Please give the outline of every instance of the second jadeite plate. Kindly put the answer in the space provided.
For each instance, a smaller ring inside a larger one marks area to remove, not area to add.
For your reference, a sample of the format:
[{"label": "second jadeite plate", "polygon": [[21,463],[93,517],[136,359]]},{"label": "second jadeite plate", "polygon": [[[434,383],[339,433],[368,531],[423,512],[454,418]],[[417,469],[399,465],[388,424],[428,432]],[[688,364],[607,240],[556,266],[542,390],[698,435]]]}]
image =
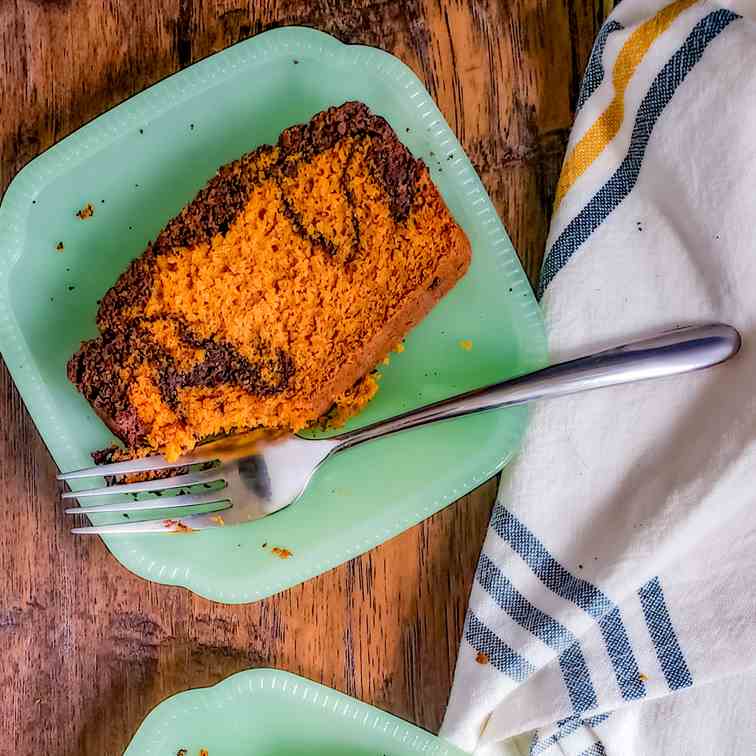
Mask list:
[{"label": "second jadeite plate", "polygon": [[182,692],[162,702],[143,721],[123,756],[172,756],[185,749],[187,756],[198,756],[203,748],[212,756],[355,756],[413,756],[417,754],[433,754],[437,756],[464,756],[463,752],[442,739],[400,719],[331,689],[285,672],[267,669],[241,671],[212,687]]},{"label": "second jadeite plate", "polygon": [[[91,465],[89,453],[110,443],[112,436],[66,379],[65,365],[81,340],[94,336],[97,302],[126,266],[221,165],[262,143],[275,141],[282,128],[305,121],[322,108],[359,98],[388,120],[411,151],[425,161],[446,201],[472,242],[473,262],[468,275],[408,337],[405,351],[383,368],[380,394],[352,424],[361,424],[545,365],[546,347],[541,314],[506,233],[474,169],[420,81],[401,61],[378,49],[344,45],[328,35],[306,28],[284,28],[261,34],[177,73],[97,118],[32,161],[12,182],[0,207],[0,349],[35,423],[61,470]],[[528,417],[523,407],[472,416],[393,436],[333,458],[320,470],[304,496],[286,511],[247,525],[181,536],[106,537],[107,548],[131,571],[150,580],[184,586],[215,601],[238,603],[257,600],[328,570],[421,521],[492,476],[513,456]],[[92,219],[79,220],[74,213],[90,201],[96,210]],[[282,561],[262,544],[287,548],[294,556]],[[463,349],[459,342],[470,340],[472,350]]]}]

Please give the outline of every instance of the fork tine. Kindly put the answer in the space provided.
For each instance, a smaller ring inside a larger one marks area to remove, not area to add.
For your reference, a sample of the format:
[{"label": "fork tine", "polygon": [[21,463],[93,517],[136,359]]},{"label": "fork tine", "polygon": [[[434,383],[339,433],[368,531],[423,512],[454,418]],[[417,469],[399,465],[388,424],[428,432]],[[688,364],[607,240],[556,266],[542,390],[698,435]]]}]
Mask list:
[{"label": "fork tine", "polygon": [[72,529],[70,533],[91,535],[100,534],[128,534],[151,533],[164,533],[189,534],[193,531],[197,531],[224,526],[222,514],[203,514],[184,517],[177,519],[157,519],[137,521],[108,525],[76,527]]},{"label": "fork tine", "polygon": [[67,491],[62,494],[62,499],[83,498],[104,495],[113,495],[127,493],[151,492],[180,487],[190,486],[200,483],[217,481],[223,479],[223,466],[209,470],[161,479],[142,481],[132,483],[116,485],[78,491]]},{"label": "fork tine", "polygon": [[168,462],[159,455],[95,466],[56,475],[58,480],[69,480],[144,472],[187,466],[202,461],[188,457],[180,458],[174,462]]},{"label": "fork tine", "polygon": [[144,511],[187,507],[229,500],[229,493],[224,489],[198,494],[191,494],[137,501],[131,501],[110,503],[85,507],[65,508],[65,514],[86,514],[102,512],[119,512]]}]

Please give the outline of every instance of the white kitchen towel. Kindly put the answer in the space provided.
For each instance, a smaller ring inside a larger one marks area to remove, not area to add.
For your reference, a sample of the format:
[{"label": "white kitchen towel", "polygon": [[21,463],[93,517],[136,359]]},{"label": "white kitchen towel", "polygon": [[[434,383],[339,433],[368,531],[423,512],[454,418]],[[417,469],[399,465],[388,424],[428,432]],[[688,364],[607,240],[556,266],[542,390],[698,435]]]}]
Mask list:
[{"label": "white kitchen towel", "polygon": [[505,471],[473,587],[452,692],[442,734],[466,750],[480,754],[599,756],[756,753],[756,2],[622,0],[601,30],[589,61],[559,185],[540,286],[553,360],[557,361],[684,324],[723,321],[740,328],[745,344],[736,359],[711,371],[589,393],[535,406],[520,457]]}]

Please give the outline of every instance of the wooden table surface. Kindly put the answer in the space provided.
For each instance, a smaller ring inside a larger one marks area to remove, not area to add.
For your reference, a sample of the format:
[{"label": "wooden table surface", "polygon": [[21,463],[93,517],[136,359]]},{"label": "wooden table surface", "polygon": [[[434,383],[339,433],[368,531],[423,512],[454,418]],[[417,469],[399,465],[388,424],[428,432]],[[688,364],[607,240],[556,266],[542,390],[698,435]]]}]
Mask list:
[{"label": "wooden table surface", "polygon": [[[364,556],[278,596],[248,606],[223,606],[195,597],[186,590],[147,583],[124,570],[97,539],[71,537],[62,511],[56,468],[29,417],[4,366],[0,365],[0,621],[0,752],[21,754],[120,755],[144,716],[162,699],[187,688],[210,685],[239,670],[263,665],[285,669],[333,687],[435,731],[440,727],[451,684],[467,599],[496,487],[492,480],[432,518]],[[0,13],[0,192],[25,163],[84,123],[152,83],[216,51],[270,27],[291,24],[314,26],[347,41],[379,46],[402,58],[423,80],[474,163],[512,237],[532,281],[540,267],[553,193],[572,118],[581,74],[597,30],[613,4],[608,0],[413,0],[256,0],[1,0]]]}]

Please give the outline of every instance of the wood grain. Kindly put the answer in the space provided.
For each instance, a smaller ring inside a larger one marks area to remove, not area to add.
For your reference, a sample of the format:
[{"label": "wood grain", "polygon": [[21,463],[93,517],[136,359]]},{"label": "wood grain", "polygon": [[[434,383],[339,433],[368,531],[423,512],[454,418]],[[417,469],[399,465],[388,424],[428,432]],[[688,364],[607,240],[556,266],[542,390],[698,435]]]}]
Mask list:
[{"label": "wood grain", "polygon": [[[163,698],[187,688],[212,684],[234,672],[254,666],[277,666],[325,683],[435,731],[440,726],[450,688],[468,594],[495,491],[493,480],[436,516],[368,554],[299,587],[257,604],[239,607],[218,606],[179,589],[148,584],[122,569],[99,541],[72,537],[61,511],[55,467],[20,400],[4,365],[0,365],[0,501],[5,523],[0,536],[1,752],[24,754],[120,754],[144,715]],[[272,26],[299,24],[317,27],[347,42],[378,45],[400,57],[424,80],[476,166],[510,232],[531,280],[539,269],[555,185],[572,117],[579,81],[593,39],[612,3],[605,0],[411,0],[402,3],[383,0],[204,0],[2,0],[0,10],[0,191],[26,162],[87,121],[150,84],[203,57]]]}]

